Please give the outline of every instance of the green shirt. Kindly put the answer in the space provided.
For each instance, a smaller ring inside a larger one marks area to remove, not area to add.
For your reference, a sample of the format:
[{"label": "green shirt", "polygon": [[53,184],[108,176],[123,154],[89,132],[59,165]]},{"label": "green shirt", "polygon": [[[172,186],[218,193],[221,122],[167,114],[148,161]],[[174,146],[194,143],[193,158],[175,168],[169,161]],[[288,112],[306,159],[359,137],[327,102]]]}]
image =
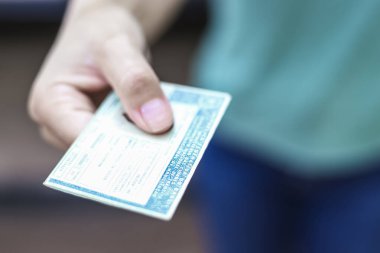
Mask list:
[{"label": "green shirt", "polygon": [[226,91],[232,94],[232,103],[218,132],[230,146],[239,146],[275,160],[281,165],[292,172],[307,176],[324,176],[344,174],[356,171],[366,162],[377,159],[380,153],[380,1],[376,0],[215,0],[210,2],[211,19],[198,60],[195,73],[195,83],[207,88]]}]

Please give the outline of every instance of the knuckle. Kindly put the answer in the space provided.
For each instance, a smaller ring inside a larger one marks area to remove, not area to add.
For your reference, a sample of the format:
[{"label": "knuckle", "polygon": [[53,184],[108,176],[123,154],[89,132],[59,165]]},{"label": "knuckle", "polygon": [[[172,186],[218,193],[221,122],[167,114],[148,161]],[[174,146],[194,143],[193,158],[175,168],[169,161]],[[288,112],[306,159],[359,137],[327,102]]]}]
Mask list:
[{"label": "knuckle", "polygon": [[129,71],[128,72],[122,83],[124,84],[122,84],[125,88],[128,95],[133,96],[138,96],[144,94],[148,92],[151,86],[151,83],[153,80],[147,72],[143,70],[139,69],[134,69]]},{"label": "knuckle", "polygon": [[109,53],[111,49],[112,51],[112,44],[113,42],[109,39],[106,40],[102,43],[101,44],[99,48],[99,53],[102,58],[106,58],[106,57]]},{"label": "knuckle", "polygon": [[46,89],[44,90],[38,87],[37,89],[33,89],[29,96],[27,106],[27,111],[31,119],[35,122],[40,125],[45,125],[47,120],[48,114],[52,107],[50,100],[53,96],[53,94],[51,90],[47,91]]},{"label": "knuckle", "polygon": [[34,94],[33,93],[29,99],[27,106],[27,110],[29,115],[33,121],[38,122],[40,121],[41,108],[42,108],[41,104],[38,99],[36,99]]},{"label": "knuckle", "polygon": [[113,55],[118,52],[116,52],[116,51],[121,43],[122,39],[120,36],[113,36],[111,37],[106,39],[101,43],[100,44],[100,48],[99,52],[101,57],[102,55],[102,58],[106,58],[111,55]]}]

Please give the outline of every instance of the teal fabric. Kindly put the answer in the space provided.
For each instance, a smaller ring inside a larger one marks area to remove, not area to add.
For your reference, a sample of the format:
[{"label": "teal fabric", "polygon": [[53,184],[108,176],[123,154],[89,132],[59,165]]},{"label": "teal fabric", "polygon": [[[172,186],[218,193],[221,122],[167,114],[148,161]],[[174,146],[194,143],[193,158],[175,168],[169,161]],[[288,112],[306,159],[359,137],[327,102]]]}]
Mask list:
[{"label": "teal fabric", "polygon": [[360,170],[365,163],[378,159],[380,152],[380,1],[374,0],[215,0],[210,2],[211,20],[196,65],[194,83],[207,88],[226,91],[232,94],[232,102],[218,132],[231,146],[242,147],[270,158],[291,172],[306,176],[327,176],[347,174]]}]

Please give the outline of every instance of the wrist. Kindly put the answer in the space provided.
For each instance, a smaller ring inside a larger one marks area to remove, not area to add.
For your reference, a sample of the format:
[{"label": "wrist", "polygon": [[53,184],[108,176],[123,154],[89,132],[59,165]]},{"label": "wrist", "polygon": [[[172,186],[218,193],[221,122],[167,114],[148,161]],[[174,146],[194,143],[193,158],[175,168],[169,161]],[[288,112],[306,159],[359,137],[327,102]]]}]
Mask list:
[{"label": "wrist", "polygon": [[64,37],[78,37],[82,39],[86,38],[96,43],[105,41],[121,35],[128,37],[133,46],[142,51],[146,50],[146,42],[142,28],[130,9],[126,6],[125,1],[109,0],[77,0],[69,2],[69,4],[61,30]]}]

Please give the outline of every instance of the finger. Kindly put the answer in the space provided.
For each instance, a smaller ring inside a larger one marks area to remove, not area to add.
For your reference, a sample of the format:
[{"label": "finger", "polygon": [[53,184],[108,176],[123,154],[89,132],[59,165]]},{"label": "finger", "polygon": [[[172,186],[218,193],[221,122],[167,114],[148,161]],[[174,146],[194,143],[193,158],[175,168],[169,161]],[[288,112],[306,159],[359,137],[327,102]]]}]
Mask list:
[{"label": "finger", "polygon": [[55,136],[60,140],[64,142],[66,146],[70,145],[76,138],[91,118],[95,109],[95,107],[90,99],[84,94],[72,86],[61,84],[51,86],[41,94],[37,95],[38,100],[34,103],[33,108],[35,117],[34,118],[39,124],[45,127]]},{"label": "finger", "polygon": [[40,134],[45,141],[50,144],[60,149],[67,149],[68,147],[68,145],[54,134],[48,129],[46,127],[42,127],[41,129],[40,127]]},{"label": "finger", "polygon": [[161,89],[159,80],[139,49],[135,48],[124,35],[107,41],[103,46],[99,58],[99,64],[106,78],[114,89],[121,101],[126,112],[133,121],[142,129],[151,133],[161,133],[170,129],[173,123],[173,117],[172,110],[169,103]]}]

